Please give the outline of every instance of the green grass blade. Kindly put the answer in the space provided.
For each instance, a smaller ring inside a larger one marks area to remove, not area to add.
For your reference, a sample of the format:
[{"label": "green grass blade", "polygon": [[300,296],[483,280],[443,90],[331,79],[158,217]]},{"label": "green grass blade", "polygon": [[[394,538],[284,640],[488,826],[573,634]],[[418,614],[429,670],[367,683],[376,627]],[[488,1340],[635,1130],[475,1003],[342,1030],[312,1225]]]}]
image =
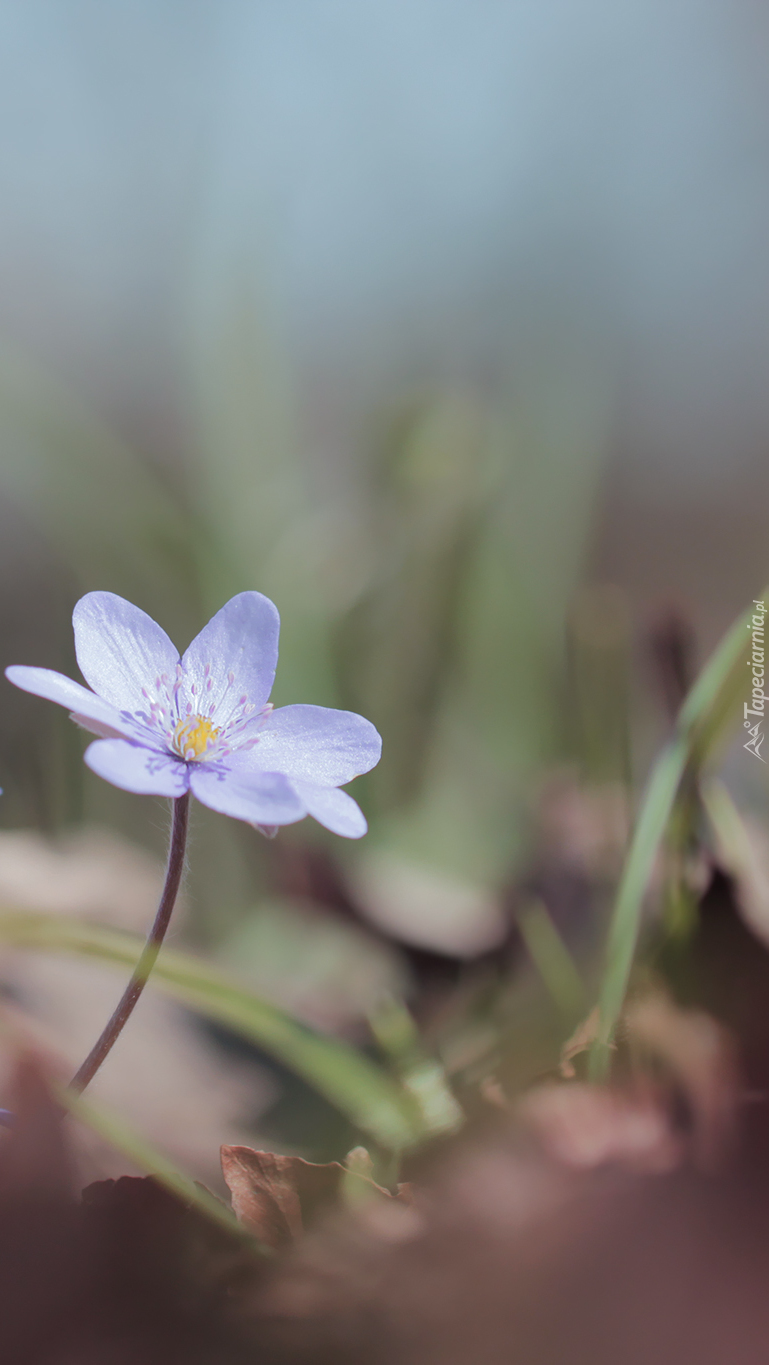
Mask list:
[{"label": "green grass blade", "polygon": [[643,903],[654,865],[674,804],[676,795],[687,764],[688,747],[680,735],[660,756],[652,773],[621,879],[610,927],[607,948],[607,962],[599,998],[599,1025],[596,1041],[591,1052],[590,1071],[594,1079],[604,1074],[608,1061],[608,1047],[613,1037],[626,992],[639,933]]},{"label": "green grass blade", "polygon": [[586,1003],[584,986],[572,956],[542,901],[534,900],[523,907],[517,917],[517,924],[529,953],[555,1005],[569,1020],[584,1011]]},{"label": "green grass blade", "polygon": [[659,757],[651,773],[620,882],[608,937],[606,966],[599,998],[599,1031],[591,1052],[590,1073],[596,1079],[606,1074],[609,1057],[608,1046],[613,1037],[625,997],[639,934],[644,899],[684,774],[688,768],[700,769],[725,729],[737,701],[746,688],[744,661],[750,639],[747,632],[751,614],[749,610],[736,621],[715,651],[691,689],[681,709],[674,736]]},{"label": "green grass blade", "polygon": [[[164,948],[150,978],[153,985],[200,1014],[229,1027],[273,1055],[308,1082],[361,1129],[386,1148],[413,1146],[423,1134],[418,1108],[405,1090],[391,1077],[348,1044],[313,1032],[276,1006],[248,992],[221,971],[182,951]],[[143,945],[137,936],[61,916],[7,910],[0,912],[0,940],[22,947],[46,951],[68,951],[133,969]]]}]

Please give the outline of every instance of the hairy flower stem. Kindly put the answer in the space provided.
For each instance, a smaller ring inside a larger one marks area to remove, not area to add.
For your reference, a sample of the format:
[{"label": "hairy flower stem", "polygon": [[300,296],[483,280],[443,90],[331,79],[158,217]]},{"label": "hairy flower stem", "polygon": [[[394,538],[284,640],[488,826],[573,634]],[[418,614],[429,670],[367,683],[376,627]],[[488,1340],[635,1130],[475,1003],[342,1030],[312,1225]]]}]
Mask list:
[{"label": "hairy flower stem", "polygon": [[176,900],[183,872],[188,825],[190,797],[189,792],[174,800],[172,827],[165,883],[155,919],[133,974],[116,1008],[98,1040],[72,1080],[70,1087],[80,1094],[91,1081],[113,1047],[135,1007],[158,957]]}]

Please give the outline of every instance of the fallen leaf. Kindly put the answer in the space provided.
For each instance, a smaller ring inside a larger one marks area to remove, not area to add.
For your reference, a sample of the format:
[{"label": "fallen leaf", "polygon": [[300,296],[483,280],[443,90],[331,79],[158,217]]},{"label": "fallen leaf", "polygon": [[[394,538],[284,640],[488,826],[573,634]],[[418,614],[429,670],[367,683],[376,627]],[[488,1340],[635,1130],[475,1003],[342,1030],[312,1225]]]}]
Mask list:
[{"label": "fallen leaf", "polygon": [[222,1171],[231,1195],[233,1210],[237,1218],[265,1244],[275,1250],[285,1250],[302,1237],[305,1231],[325,1215],[349,1199],[349,1183],[359,1184],[363,1196],[377,1194],[388,1199],[393,1197],[369,1178],[336,1162],[319,1164],[309,1162],[302,1158],[255,1150],[245,1146],[222,1146],[221,1151]]}]

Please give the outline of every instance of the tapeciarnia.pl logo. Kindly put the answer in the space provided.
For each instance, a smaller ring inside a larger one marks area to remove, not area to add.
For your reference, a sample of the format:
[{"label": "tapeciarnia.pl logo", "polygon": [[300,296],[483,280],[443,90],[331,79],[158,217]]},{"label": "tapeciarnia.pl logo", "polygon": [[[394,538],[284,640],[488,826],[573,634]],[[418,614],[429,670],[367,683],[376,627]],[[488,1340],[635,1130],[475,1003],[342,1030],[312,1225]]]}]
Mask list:
[{"label": "tapeciarnia.pl logo", "polygon": [[[742,746],[762,762],[766,761],[759,752],[764,739],[762,727],[765,713],[765,703],[769,698],[764,692],[765,672],[764,623],[766,608],[764,601],[753,600],[758,612],[753,614],[747,625],[752,634],[752,649],[746,664],[752,669],[752,686],[750,703],[744,703],[744,727],[749,733],[749,739]],[[758,718],[752,722],[751,717]]]}]

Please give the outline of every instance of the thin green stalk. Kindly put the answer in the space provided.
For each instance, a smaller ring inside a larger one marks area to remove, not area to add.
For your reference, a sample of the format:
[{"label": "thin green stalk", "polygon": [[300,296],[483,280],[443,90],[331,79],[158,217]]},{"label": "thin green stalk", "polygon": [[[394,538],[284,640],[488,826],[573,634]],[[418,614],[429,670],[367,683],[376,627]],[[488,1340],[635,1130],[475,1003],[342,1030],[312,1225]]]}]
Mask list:
[{"label": "thin green stalk", "polygon": [[730,629],[692,687],[680,711],[674,735],[657,760],[651,774],[620,881],[608,938],[606,964],[599,999],[599,1026],[590,1057],[589,1070],[593,1079],[602,1079],[608,1071],[609,1049],[625,999],[640,930],[643,906],[658,855],[685,773],[698,773],[730,719],[735,704],[746,689],[743,667],[752,610],[744,613]]},{"label": "thin green stalk", "polygon": [[173,815],[166,878],[158,909],[147,939],[127,986],[105,1028],[72,1080],[70,1087],[79,1094],[85,1089],[108,1056],[136,1006],[159,955],[176,901],[183,873],[189,816],[190,796],[188,792],[173,801]]}]

